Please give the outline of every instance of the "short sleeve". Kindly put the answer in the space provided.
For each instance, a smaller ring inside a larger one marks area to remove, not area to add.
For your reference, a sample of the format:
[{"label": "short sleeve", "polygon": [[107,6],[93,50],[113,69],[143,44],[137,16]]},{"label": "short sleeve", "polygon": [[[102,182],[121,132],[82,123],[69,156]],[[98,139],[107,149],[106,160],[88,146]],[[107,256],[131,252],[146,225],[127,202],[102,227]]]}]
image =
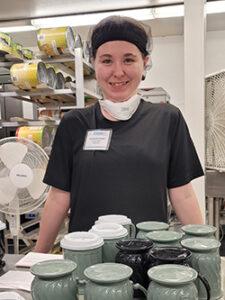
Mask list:
[{"label": "short sleeve", "polygon": [[178,109],[175,114],[173,119],[173,123],[171,127],[171,137],[172,135],[169,163],[167,180],[167,184],[168,188],[172,188],[184,185],[188,183],[192,180],[205,174],[204,173],[202,167],[192,140],[186,123],[180,111]]},{"label": "short sleeve", "polygon": [[71,183],[72,163],[73,158],[72,155],[73,144],[72,141],[72,137],[69,130],[68,121],[64,117],[61,121],[56,132],[47,168],[44,178],[44,183],[62,190],[70,192]]}]

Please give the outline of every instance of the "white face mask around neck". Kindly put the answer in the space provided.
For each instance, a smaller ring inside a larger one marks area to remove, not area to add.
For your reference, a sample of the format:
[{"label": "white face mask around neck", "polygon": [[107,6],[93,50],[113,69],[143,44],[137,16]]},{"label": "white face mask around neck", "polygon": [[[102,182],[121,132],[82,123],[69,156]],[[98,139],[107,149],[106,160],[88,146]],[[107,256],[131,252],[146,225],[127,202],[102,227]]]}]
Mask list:
[{"label": "white face mask around neck", "polygon": [[136,94],[135,95],[128,99],[128,100],[121,102],[113,102],[107,99],[101,100],[99,100],[99,103],[101,107],[102,108],[106,111],[113,117],[118,120],[124,121],[130,119],[137,109],[140,103],[141,98],[140,95]]}]

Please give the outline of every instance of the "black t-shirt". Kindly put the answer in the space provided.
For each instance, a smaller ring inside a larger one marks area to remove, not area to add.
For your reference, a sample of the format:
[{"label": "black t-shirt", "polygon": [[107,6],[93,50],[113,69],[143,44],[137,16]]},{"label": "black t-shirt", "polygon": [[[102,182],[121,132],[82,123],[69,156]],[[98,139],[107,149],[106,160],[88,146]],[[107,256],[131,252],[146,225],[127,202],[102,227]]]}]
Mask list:
[{"label": "black t-shirt", "polygon": [[[101,113],[99,104],[83,109],[72,110],[65,115],[58,128],[55,138],[47,170],[45,175],[44,182],[54,187],[71,193],[71,213],[69,231],[88,230],[100,215],[109,214],[123,214],[131,218],[134,223],[148,220],[167,221],[167,189],[177,187],[188,183],[193,179],[203,175],[203,172],[186,124],[180,110],[171,104],[153,104],[142,100],[137,110],[129,120],[115,122],[105,119]],[[112,136],[108,151],[82,150],[87,130],[102,129],[112,129]]]}]

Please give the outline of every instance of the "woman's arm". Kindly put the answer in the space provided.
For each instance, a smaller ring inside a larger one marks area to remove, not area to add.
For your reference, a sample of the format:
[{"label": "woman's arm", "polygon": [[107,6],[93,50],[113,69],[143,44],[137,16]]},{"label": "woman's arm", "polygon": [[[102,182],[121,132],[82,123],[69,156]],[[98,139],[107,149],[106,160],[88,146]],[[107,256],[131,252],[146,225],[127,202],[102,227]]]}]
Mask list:
[{"label": "woman's arm", "polygon": [[169,189],[169,195],[170,201],[173,207],[178,218],[182,224],[202,224],[204,223],[198,201],[194,191],[191,183],[178,187]]},{"label": "woman's arm", "polygon": [[41,219],[40,225],[40,229],[38,239],[34,251],[37,252],[41,252],[46,253],[50,251],[53,245],[58,233],[61,226],[66,216],[69,209],[70,203],[70,193],[56,188],[52,187],[49,192],[44,208]]}]

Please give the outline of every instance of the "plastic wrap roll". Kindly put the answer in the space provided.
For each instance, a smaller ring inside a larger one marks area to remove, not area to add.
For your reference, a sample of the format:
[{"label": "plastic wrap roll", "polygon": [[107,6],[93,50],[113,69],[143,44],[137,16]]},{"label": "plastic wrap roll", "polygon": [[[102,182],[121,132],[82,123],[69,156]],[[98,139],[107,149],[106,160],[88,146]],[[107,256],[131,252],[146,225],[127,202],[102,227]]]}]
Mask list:
[{"label": "plastic wrap roll", "polygon": [[56,88],[57,80],[57,76],[55,71],[53,67],[47,67],[47,85],[50,87],[55,89]]},{"label": "plastic wrap roll", "polygon": [[51,146],[54,136],[54,127],[52,126],[23,126],[18,128],[17,127],[16,135],[17,137],[22,138],[26,138],[31,140],[39,145],[43,148]]},{"label": "plastic wrap roll", "polygon": [[56,74],[57,78],[56,85],[56,89],[64,89],[65,87],[65,79],[62,73],[60,72],[59,72]]},{"label": "plastic wrap roll", "polygon": [[41,62],[37,63],[24,63],[16,64],[12,65],[11,70],[10,68],[10,73],[13,84],[22,89],[29,90],[33,88],[46,86],[47,84],[47,72],[45,64]]},{"label": "plastic wrap roll", "polygon": [[52,56],[56,56],[65,53],[68,49],[71,53],[73,51],[75,44],[74,32],[73,31],[71,27],[57,27],[59,28],[54,28],[38,29],[37,34],[38,46],[40,50],[45,52],[47,55]]}]

